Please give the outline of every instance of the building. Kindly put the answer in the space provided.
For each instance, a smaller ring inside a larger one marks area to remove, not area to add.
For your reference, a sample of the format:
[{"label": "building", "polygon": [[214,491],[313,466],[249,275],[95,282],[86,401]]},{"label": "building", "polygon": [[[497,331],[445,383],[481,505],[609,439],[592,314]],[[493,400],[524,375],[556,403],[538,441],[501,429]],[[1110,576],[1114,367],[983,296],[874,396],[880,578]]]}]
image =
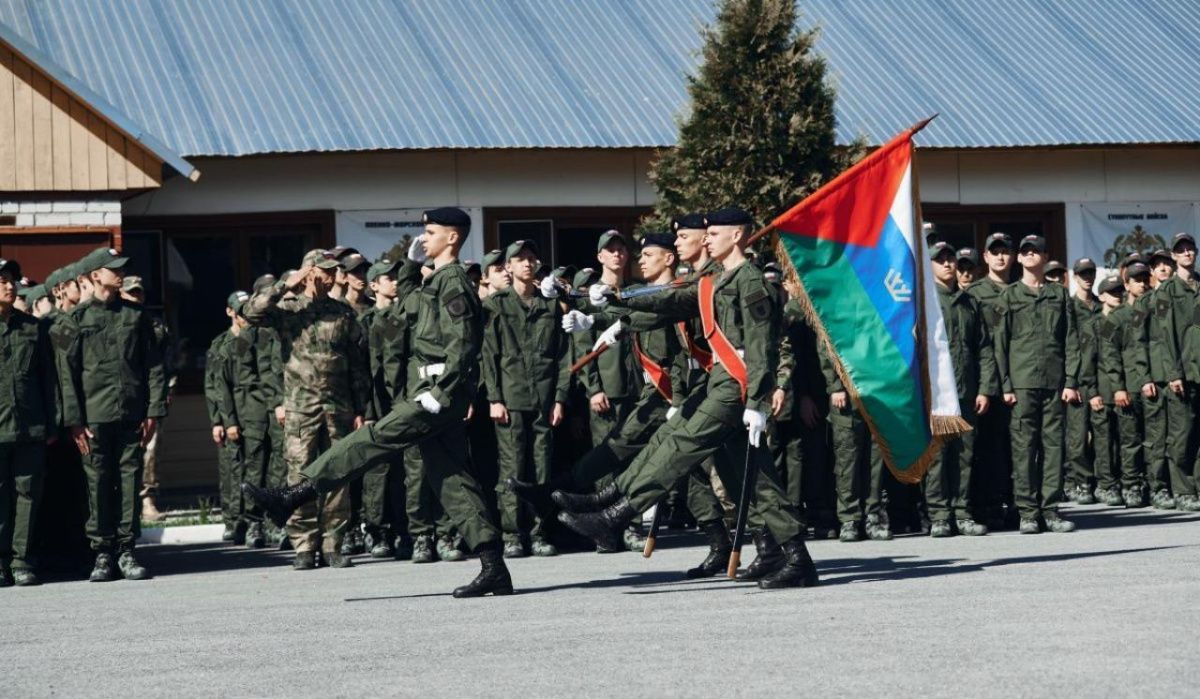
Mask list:
[{"label": "building", "polygon": [[[180,387],[164,452],[166,486],[192,486],[212,480],[198,389],[204,347],[225,322],[220,310],[229,288],[246,287],[256,275],[294,265],[305,248],[339,242],[375,255],[415,228],[421,209],[455,203],[471,212],[480,232],[470,238],[469,258],[518,238],[536,238],[555,264],[590,262],[595,233],[613,227],[627,231],[655,202],[647,172],[656,150],[673,145],[676,120],[686,107],[686,75],[695,65],[702,27],[716,12],[709,0],[381,0],[195,3],[188,0],[56,0],[39,4],[0,0],[0,40],[25,45],[42,71],[106,104],[116,131],[134,136],[167,170],[152,186],[105,190],[103,200],[120,203],[120,242],[154,265],[149,303],[162,309],[180,341]],[[1189,2],[987,0],[804,0],[801,24],[821,27],[818,49],[827,56],[838,91],[839,140],[882,143],[904,127],[935,112],[941,115],[919,137],[918,173],[925,213],[955,245],[977,245],[989,232],[1043,233],[1059,259],[1107,252],[1106,232],[1141,225],[1148,234],[1171,235],[1168,226],[1194,228],[1200,189],[1200,90],[1194,57],[1200,53],[1200,6]],[[19,209],[39,193],[0,182],[5,207]],[[0,246],[20,235],[23,218],[0,228]],[[9,156],[0,143],[0,175]]]}]

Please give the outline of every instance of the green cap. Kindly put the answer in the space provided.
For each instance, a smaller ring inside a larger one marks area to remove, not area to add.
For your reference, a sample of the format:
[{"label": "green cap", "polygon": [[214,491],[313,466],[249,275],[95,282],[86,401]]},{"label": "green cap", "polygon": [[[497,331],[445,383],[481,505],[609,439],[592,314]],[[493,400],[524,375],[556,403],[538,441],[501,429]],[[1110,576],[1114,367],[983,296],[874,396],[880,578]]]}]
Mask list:
[{"label": "green cap", "polygon": [[237,290],[231,293],[227,299],[227,307],[234,311],[237,315],[241,313],[244,303],[249,299],[249,295],[244,291]]},{"label": "green cap", "polygon": [[386,258],[382,258],[371,265],[367,272],[366,277],[368,282],[375,281],[378,277],[386,275],[391,275],[399,265],[399,262],[395,262]]},{"label": "green cap", "polygon": [[504,254],[504,260],[507,261],[519,255],[524,250],[528,250],[533,253],[535,257],[541,257],[535,241],[525,239],[515,241],[506,247]]},{"label": "green cap", "polygon": [[324,249],[314,249],[307,252],[304,257],[302,262],[302,266],[309,266],[327,270],[332,270],[338,267],[339,263],[335,255]]},{"label": "green cap", "polygon": [[485,271],[492,266],[497,265],[503,265],[504,261],[503,258],[504,252],[498,249],[496,249],[488,252],[483,256],[481,264],[482,267]]},{"label": "green cap", "polygon": [[597,247],[597,252],[604,250],[609,244],[615,240],[622,242],[627,248],[629,247],[628,242],[620,232],[614,229],[611,229],[601,234],[598,240]]},{"label": "green cap", "polygon": [[592,268],[583,268],[576,273],[572,282],[574,288],[579,289],[592,284],[600,277],[599,273]]},{"label": "green cap", "polygon": [[115,248],[101,248],[94,250],[83,257],[76,265],[76,276],[82,276],[103,268],[112,269],[120,269],[128,263],[129,258],[122,256]]},{"label": "green cap", "polygon": [[31,304],[48,295],[44,284],[39,284],[22,290],[22,292],[27,302]]},{"label": "green cap", "polygon": [[366,258],[357,252],[352,252],[340,258],[340,263],[343,270],[347,273],[352,273],[360,269],[369,267],[370,263]]},{"label": "green cap", "polygon": [[43,282],[49,292],[62,283],[62,268],[56,268],[48,274]]},{"label": "green cap", "polygon": [[955,252],[954,248],[948,243],[944,241],[939,241],[930,246],[928,254],[931,261],[936,259],[944,253],[950,253],[953,258]]}]

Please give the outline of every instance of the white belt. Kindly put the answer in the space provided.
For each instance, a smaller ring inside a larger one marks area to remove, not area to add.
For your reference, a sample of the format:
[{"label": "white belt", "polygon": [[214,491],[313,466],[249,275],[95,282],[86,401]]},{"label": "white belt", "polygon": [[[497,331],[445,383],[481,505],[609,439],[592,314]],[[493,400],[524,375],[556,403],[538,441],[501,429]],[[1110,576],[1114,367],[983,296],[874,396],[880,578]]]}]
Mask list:
[{"label": "white belt", "polygon": [[653,384],[653,379],[648,371],[643,370],[643,375],[644,383],[649,384]]},{"label": "white belt", "polygon": [[[713,354],[714,363],[721,363],[719,355],[715,351]],[[737,349],[736,351],[739,357],[744,358],[745,354],[744,349]]]},{"label": "white belt", "polygon": [[687,360],[687,365],[689,370],[700,370],[702,367],[698,360],[694,358],[690,357]]},{"label": "white belt", "polygon": [[446,366],[445,363],[436,363],[427,365],[418,368],[418,375],[420,379],[427,379],[439,376],[445,373]]}]

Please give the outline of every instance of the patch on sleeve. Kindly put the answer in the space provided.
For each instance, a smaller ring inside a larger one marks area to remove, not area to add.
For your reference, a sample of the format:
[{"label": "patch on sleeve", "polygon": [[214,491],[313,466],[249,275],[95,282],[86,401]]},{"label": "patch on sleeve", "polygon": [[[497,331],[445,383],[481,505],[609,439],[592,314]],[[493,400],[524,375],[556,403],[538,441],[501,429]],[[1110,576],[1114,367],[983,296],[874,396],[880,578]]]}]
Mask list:
[{"label": "patch on sleeve", "polygon": [[1158,316],[1164,316],[1169,312],[1171,304],[1168,298],[1159,298],[1155,305],[1155,314]]},{"label": "patch on sleeve", "polygon": [[745,302],[751,316],[755,320],[760,321],[769,320],[771,313],[771,308],[770,297],[766,289],[759,288],[752,291],[746,295]]},{"label": "patch on sleeve", "polygon": [[450,316],[456,318],[460,318],[467,314],[470,309],[465,293],[459,293],[445,302],[445,307]]},{"label": "patch on sleeve", "polygon": [[72,337],[70,333],[56,329],[50,333],[51,342],[55,349],[65,352],[69,349],[72,341]]}]

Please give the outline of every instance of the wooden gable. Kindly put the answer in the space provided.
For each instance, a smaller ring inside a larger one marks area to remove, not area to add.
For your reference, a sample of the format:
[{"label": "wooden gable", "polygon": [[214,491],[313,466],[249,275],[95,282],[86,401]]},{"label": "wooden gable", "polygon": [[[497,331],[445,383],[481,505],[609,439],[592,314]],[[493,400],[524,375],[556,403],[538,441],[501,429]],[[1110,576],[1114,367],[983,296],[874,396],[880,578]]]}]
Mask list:
[{"label": "wooden gable", "polygon": [[69,92],[38,68],[0,41],[0,135],[0,192],[113,191],[161,187],[163,161],[115,126],[101,114]]}]

